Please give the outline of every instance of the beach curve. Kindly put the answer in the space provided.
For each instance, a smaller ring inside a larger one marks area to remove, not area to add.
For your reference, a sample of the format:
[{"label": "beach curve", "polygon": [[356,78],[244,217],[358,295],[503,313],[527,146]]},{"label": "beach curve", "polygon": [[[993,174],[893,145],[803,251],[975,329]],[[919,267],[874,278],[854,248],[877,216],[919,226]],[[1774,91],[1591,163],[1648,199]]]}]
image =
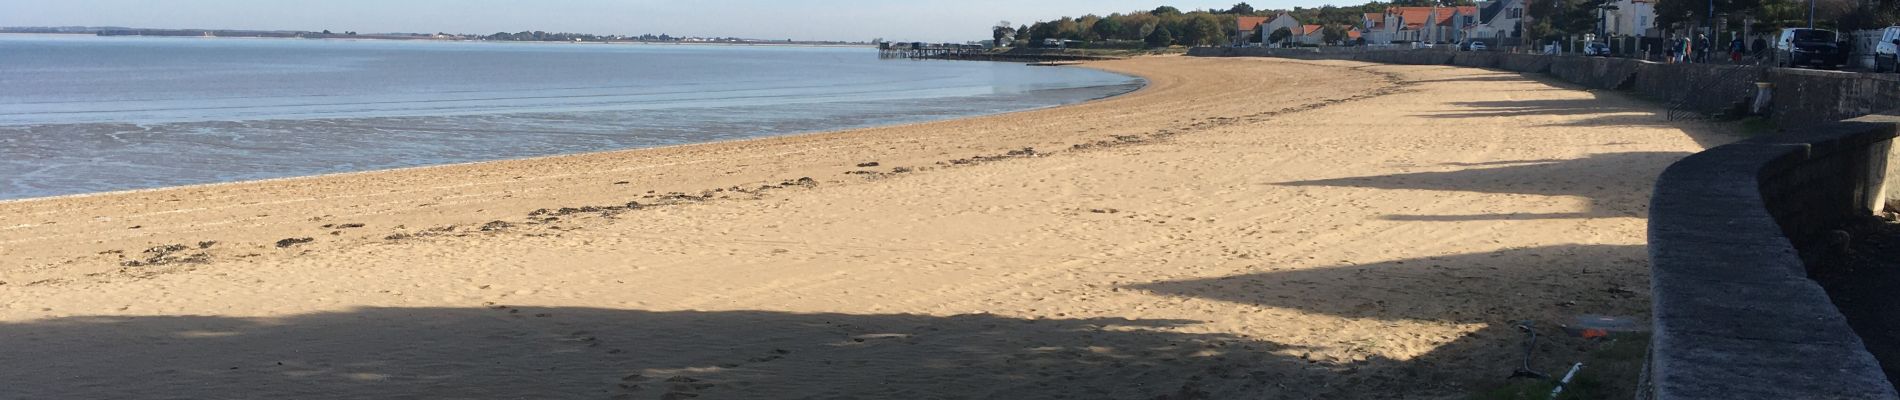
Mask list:
[{"label": "beach curve", "polygon": [[1551,320],[1581,312],[1641,316],[1647,312],[1641,234],[1648,180],[1674,159],[1724,139],[1664,123],[1647,104],[1512,74],[1461,68],[1156,56],[1088,65],[1144,77],[1150,85],[1127,95],[1057,108],[922,124],[667,148],[0,203],[0,334],[22,339],[0,347],[0,358],[57,360],[8,380],[28,396],[107,397],[139,392],[268,397],[362,396],[714,398],[843,397],[1175,398],[1460,397],[1476,383],[1513,368],[1513,319]]}]

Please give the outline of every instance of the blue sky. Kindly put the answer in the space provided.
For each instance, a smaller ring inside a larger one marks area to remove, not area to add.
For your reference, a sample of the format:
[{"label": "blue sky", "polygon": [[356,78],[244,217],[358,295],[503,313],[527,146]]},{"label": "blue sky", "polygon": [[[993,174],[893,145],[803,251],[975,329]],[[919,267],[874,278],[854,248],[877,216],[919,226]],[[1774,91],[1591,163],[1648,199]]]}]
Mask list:
[{"label": "blue sky", "polygon": [[[766,39],[865,40],[881,37],[893,40],[956,41],[987,38],[987,28],[1000,20],[1024,23],[1090,13],[1102,14],[1149,9],[1165,4],[1185,9],[1227,8],[1240,0],[1206,1],[1041,0],[835,1],[799,0],[681,0],[661,1],[639,0],[0,0],[0,26],[28,26],[103,25],[161,28],[203,28],[413,32],[490,33],[501,31],[543,30],[606,34],[664,33],[693,36],[732,36]],[[1324,5],[1328,0],[1249,1],[1258,9]]]}]

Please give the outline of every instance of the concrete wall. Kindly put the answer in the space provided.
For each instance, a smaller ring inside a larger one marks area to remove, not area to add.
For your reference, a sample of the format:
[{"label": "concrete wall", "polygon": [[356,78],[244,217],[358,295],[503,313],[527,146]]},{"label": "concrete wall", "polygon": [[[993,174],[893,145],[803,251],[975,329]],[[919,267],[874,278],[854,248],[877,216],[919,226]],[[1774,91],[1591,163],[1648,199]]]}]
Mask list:
[{"label": "concrete wall", "polygon": [[1782,127],[1798,127],[1868,115],[1900,112],[1900,75],[1856,73],[1702,64],[1665,64],[1631,59],[1533,55],[1496,52],[1454,52],[1447,49],[1415,50],[1385,50],[1373,48],[1266,49],[1261,48],[1194,48],[1188,55],[1208,57],[1276,57],[1302,59],[1334,59],[1410,65],[1450,65],[1498,69],[1529,73],[1545,73],[1562,80],[1595,89],[1632,91],[1643,97],[1677,106],[1686,111],[1705,115],[1728,114],[1743,110],[1755,95],[1757,82],[1773,83],[1776,88],[1768,117]]},{"label": "concrete wall", "polygon": [[1785,126],[1843,119],[1872,114],[1891,113],[1900,108],[1900,74],[1847,74],[1823,71],[1778,69],[1763,75],[1763,80],[1775,84],[1774,111],[1770,118]]},{"label": "concrete wall", "polygon": [[1872,212],[1868,207],[1883,189],[1890,144],[1900,126],[1890,118],[1876,121],[1826,124],[1788,134],[1761,137],[1695,154],[1669,167],[1657,181],[1650,211],[1649,244],[1652,271],[1654,332],[1644,397],[1660,399],[1900,399],[1878,364],[1820,286],[1808,278],[1798,251],[1817,234]]}]

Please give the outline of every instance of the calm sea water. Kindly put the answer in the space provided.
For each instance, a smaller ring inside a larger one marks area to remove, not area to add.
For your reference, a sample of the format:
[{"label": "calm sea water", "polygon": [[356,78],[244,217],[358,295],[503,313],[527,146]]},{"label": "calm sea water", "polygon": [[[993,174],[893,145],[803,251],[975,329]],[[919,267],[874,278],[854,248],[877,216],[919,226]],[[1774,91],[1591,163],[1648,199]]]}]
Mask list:
[{"label": "calm sea water", "polygon": [[0,35],[0,200],[670,145],[917,122],[1054,106],[1125,93],[1143,84],[1136,78],[1080,68],[1031,67],[1009,63],[879,60],[873,49],[646,45],[540,44]]}]

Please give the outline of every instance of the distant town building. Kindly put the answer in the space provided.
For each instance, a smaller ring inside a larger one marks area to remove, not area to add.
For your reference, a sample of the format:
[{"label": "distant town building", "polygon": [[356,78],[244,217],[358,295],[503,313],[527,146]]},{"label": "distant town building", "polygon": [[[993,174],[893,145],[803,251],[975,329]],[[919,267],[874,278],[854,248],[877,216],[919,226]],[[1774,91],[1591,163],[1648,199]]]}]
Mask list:
[{"label": "distant town building", "polygon": [[1383,13],[1365,13],[1363,23],[1369,43],[1386,44],[1397,42],[1421,42],[1444,43],[1458,42],[1472,35],[1479,26],[1479,6],[1459,6],[1455,7],[1390,7]]},{"label": "distant town building", "polygon": [[1492,45],[1516,43],[1521,39],[1523,34],[1522,27],[1525,20],[1526,4],[1524,0],[1495,0],[1478,2],[1480,21],[1479,25],[1472,30],[1471,38],[1489,41]]},{"label": "distant town building", "polygon": [[1262,43],[1273,43],[1268,39],[1272,37],[1272,33],[1281,29],[1287,29],[1292,35],[1286,40],[1290,42],[1298,42],[1300,36],[1304,30],[1303,25],[1295,18],[1288,14],[1283,13],[1274,17],[1266,23],[1262,24],[1258,34],[1260,35]]},{"label": "distant town building", "polygon": [[[1260,31],[1261,26],[1270,20],[1268,17],[1245,16],[1236,17],[1237,23],[1237,30],[1238,34],[1233,37],[1233,45],[1238,46],[1245,46],[1258,39],[1262,39],[1265,37]],[[1264,40],[1257,40],[1263,43]]]},{"label": "distant town building", "polygon": [[1656,18],[1653,0],[1622,0],[1615,3],[1616,10],[1606,11],[1603,18],[1604,32],[1614,36],[1627,36],[1648,37],[1655,36]]}]

